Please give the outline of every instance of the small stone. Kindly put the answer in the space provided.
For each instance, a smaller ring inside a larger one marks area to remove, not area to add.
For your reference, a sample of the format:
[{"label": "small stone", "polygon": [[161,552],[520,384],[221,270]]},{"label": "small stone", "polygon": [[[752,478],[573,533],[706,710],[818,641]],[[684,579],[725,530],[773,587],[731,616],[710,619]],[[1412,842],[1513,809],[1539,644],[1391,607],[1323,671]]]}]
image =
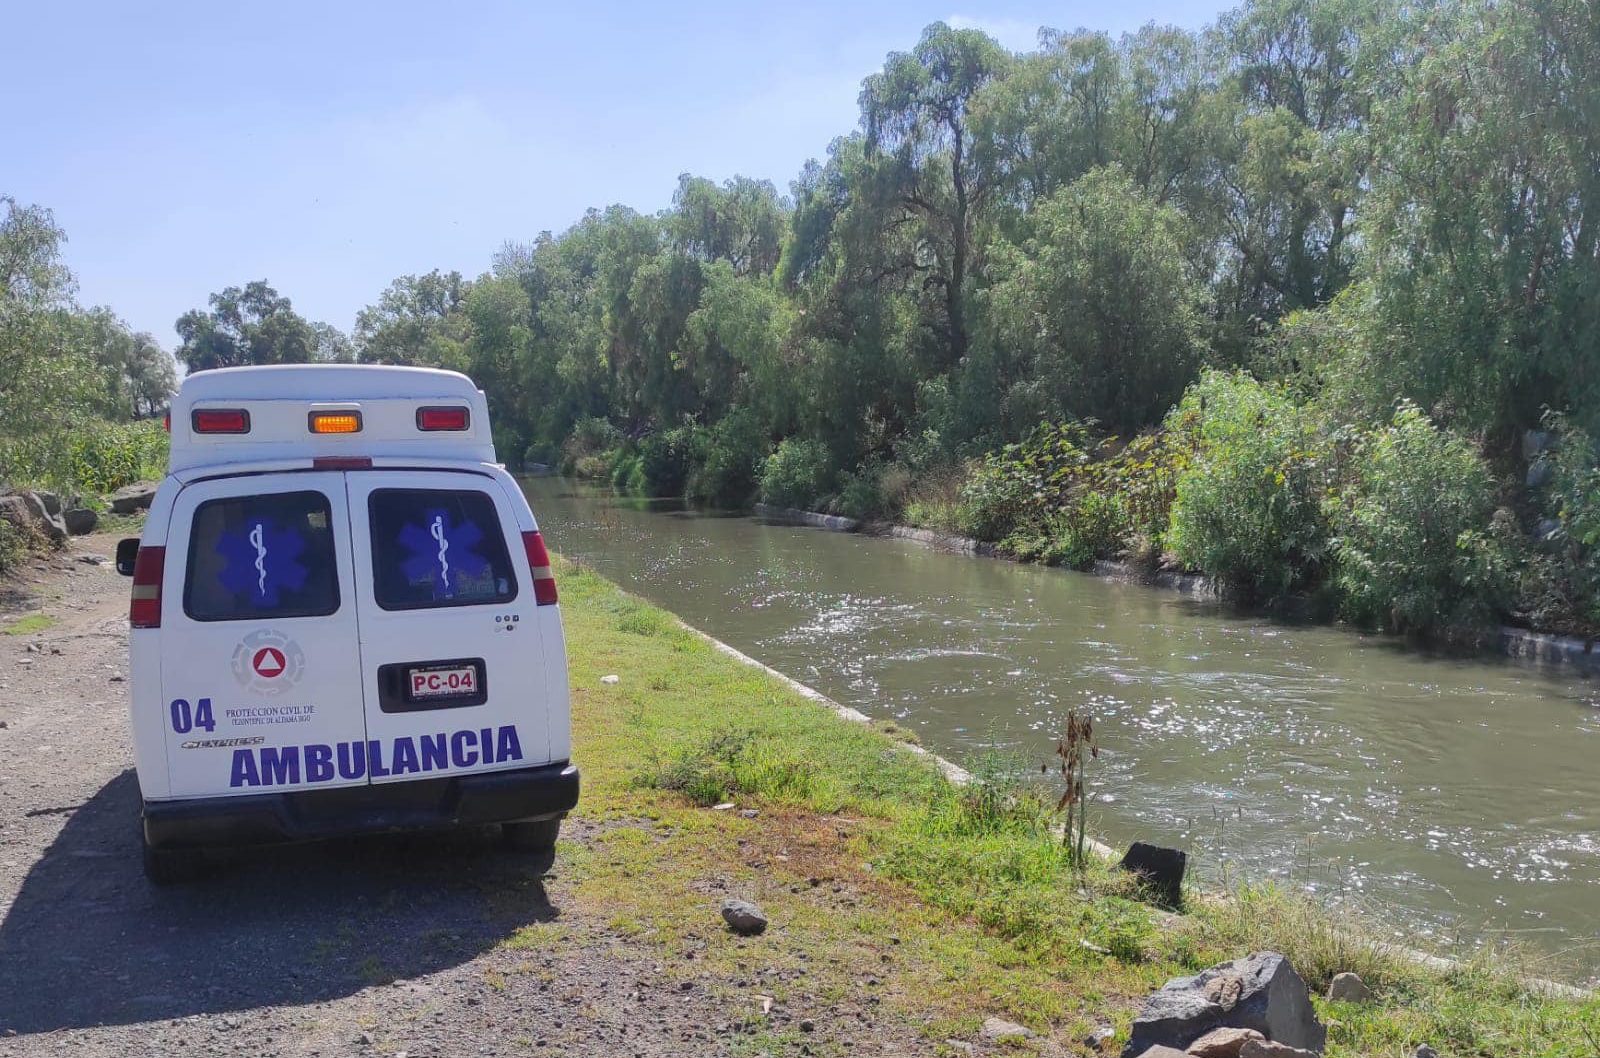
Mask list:
[{"label": "small stone", "polygon": [[1239,1053],[1239,1058],[1320,1058],[1318,1052],[1295,1047],[1283,1043],[1259,1040],[1250,1040],[1245,1042]]},{"label": "small stone", "polygon": [[815,1021],[809,1019],[802,1019],[799,1023],[800,1030],[805,1033],[812,1033],[815,1029]]},{"label": "small stone", "polygon": [[1188,1058],[1183,1052],[1167,1046],[1157,1044],[1140,1053],[1136,1058]]},{"label": "small stone", "polygon": [[373,1043],[373,1038],[368,1032],[361,1032],[357,1038],[357,1042],[362,1045],[369,1046]]},{"label": "small stone", "polygon": [[951,1038],[943,1041],[946,1047],[965,1054],[970,1054],[974,1053],[973,1045],[969,1042]]},{"label": "small stone", "polygon": [[1026,1039],[1033,1038],[1035,1033],[1023,1026],[991,1015],[983,1023],[980,1034],[984,1040],[992,1042],[1009,1039]]},{"label": "small stone", "polygon": [[1266,1039],[1261,1033],[1252,1029],[1224,1027],[1211,1031],[1198,1039],[1188,1047],[1187,1054],[1196,1058],[1239,1058],[1240,1052],[1246,1042],[1253,1040],[1260,1041]]},{"label": "small stone", "polygon": [[1414,1052],[1414,1058],[1439,1058],[1438,1053],[1429,1045],[1424,1043],[1419,1045]]},{"label": "small stone", "polygon": [[1359,1003],[1366,1002],[1373,998],[1373,993],[1359,976],[1352,972],[1341,972],[1333,977],[1327,993],[1327,998],[1332,1001]]},{"label": "small stone", "polygon": [[750,936],[762,933],[768,925],[768,919],[758,906],[747,901],[731,898],[724,901],[721,907],[721,914],[728,926],[740,935]]},{"label": "small stone", "polygon": [[1186,868],[1187,854],[1181,850],[1157,846],[1142,842],[1134,842],[1117,866],[1139,877],[1159,907],[1176,910],[1182,903],[1182,884]]},{"label": "small stone", "polygon": [[754,809],[741,809],[738,814],[744,818],[756,818],[759,814],[758,810]]},{"label": "small stone", "polygon": [[727,811],[734,808],[735,804],[731,802],[723,802],[712,806],[714,811]]},{"label": "small stone", "polygon": [[608,674],[601,677],[601,684],[612,685],[620,683],[620,676],[616,674]]}]

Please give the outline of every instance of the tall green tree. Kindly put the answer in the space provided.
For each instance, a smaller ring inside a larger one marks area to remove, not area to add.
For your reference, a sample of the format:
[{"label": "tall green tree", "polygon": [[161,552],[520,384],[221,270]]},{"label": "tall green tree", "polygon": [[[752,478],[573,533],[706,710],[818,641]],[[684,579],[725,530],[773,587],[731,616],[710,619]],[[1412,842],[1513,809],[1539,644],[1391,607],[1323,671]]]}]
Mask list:
[{"label": "tall green tree", "polygon": [[263,279],[238,287],[229,287],[209,297],[210,310],[190,310],[174,324],[182,342],[175,354],[192,372],[235,366],[307,363],[313,361],[318,345],[317,335],[311,324],[293,310],[290,300],[280,294]]},{"label": "tall green tree", "polygon": [[956,363],[966,353],[969,335],[965,304],[977,220],[997,181],[975,146],[969,108],[976,95],[1009,67],[1010,57],[994,40],[978,30],[954,29],[942,22],[929,26],[912,52],[891,54],[881,72],[866,79],[859,99],[869,152],[881,152],[889,163],[881,174],[887,199],[899,214],[918,218],[923,232],[916,251],[933,256],[938,266],[929,279],[942,287],[948,363]]},{"label": "tall green tree", "polygon": [[1022,244],[997,251],[999,279],[986,294],[994,342],[1005,351],[995,358],[1010,433],[1023,433],[1040,419],[1093,418],[1124,435],[1157,420],[1173,405],[1197,372],[1202,353],[1201,286],[1184,266],[1182,217],[1154,201],[1117,165],[1094,170],[1036,207],[1030,221],[1031,236]]}]

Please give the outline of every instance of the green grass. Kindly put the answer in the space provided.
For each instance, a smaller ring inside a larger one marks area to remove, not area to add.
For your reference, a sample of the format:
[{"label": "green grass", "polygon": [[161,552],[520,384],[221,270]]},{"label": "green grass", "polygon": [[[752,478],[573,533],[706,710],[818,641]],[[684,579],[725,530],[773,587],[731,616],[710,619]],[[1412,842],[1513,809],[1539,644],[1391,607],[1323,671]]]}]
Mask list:
[{"label": "green grass", "polygon": [[0,634],[21,636],[44,631],[56,625],[59,621],[55,616],[42,613],[36,613],[23,616],[12,621],[0,629]]},{"label": "green grass", "polygon": [[[1528,991],[1484,959],[1448,975],[1424,969],[1294,895],[1270,888],[1242,889],[1225,900],[1195,895],[1185,915],[1169,916],[1142,903],[1128,879],[1100,863],[1075,873],[1060,842],[1049,807],[1010,780],[1004,763],[980,762],[975,786],[956,788],[889,735],[846,720],[722,654],[671,618],[594,575],[557,560],[574,689],[575,756],[586,773],[580,816],[597,831],[582,843],[564,842],[558,870],[618,933],[675,957],[687,948],[699,952],[680,972],[738,974],[750,951],[712,919],[722,892],[735,892],[761,901],[783,942],[762,947],[763,963],[804,972],[808,1001],[860,994],[860,967],[873,966],[881,1004],[935,1048],[947,1037],[970,1037],[986,1013],[1012,1018],[1074,1047],[1097,1024],[1112,1024],[1123,1040],[1139,998],[1168,979],[1262,948],[1283,951],[1318,992],[1340,970],[1356,970],[1379,994],[1369,1007],[1319,1004],[1330,1027],[1329,1056],[1408,1054],[1425,1041],[1444,1054],[1590,1056],[1600,1052],[1600,1003],[1556,1000]],[[726,802],[759,810],[755,819],[706,807]],[[795,1050],[780,1034],[763,1041],[776,1054]]]}]

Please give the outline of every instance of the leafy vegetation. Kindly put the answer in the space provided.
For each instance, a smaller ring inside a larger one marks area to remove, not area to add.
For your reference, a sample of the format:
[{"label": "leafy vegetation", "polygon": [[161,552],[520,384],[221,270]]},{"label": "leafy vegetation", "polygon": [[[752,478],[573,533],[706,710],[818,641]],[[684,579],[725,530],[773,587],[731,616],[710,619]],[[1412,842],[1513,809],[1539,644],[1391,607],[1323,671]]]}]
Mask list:
[{"label": "leafy vegetation", "polygon": [[[106,308],[84,308],[75,302],[75,280],[60,258],[65,235],[48,211],[0,196],[0,405],[0,491],[12,486],[45,486],[64,494],[68,500],[88,499],[140,478],[160,476],[166,463],[166,434],[152,416],[163,410],[176,381],[173,361],[148,334],[133,333]],[[40,543],[0,520],[0,572],[13,565],[25,551]]]}]

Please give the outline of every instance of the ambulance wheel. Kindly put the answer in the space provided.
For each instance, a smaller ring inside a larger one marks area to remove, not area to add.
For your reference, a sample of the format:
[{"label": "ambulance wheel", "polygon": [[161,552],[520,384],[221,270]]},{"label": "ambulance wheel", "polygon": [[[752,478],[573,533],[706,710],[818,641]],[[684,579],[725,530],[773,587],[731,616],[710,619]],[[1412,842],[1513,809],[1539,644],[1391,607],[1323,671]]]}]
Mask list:
[{"label": "ambulance wheel", "polygon": [[512,849],[529,852],[547,852],[553,850],[558,838],[561,820],[557,818],[553,819],[526,822],[514,822],[502,824],[505,843]]},{"label": "ambulance wheel", "polygon": [[199,875],[203,857],[197,849],[158,849],[145,844],[143,851],[143,866],[145,875],[150,882],[158,886],[181,884],[192,880]]}]

